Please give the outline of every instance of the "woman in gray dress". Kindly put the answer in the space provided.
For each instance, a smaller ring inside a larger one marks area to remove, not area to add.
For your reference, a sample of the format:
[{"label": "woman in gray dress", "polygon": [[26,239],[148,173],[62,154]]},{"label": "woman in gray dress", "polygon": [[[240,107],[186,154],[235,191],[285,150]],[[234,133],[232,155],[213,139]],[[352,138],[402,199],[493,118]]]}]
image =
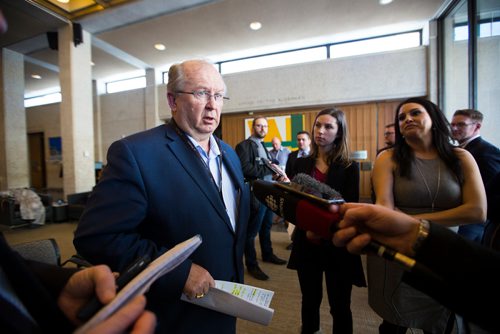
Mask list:
[{"label": "woman in gray dress", "polygon": [[[452,146],[450,138],[450,126],[441,110],[433,103],[423,98],[410,98],[397,106],[395,119],[396,141],[394,148],[382,152],[377,158],[374,168],[372,178],[377,204],[401,211],[420,219],[427,219],[456,230],[458,225],[484,222],[486,218],[486,197],[478,168],[472,156],[465,150]],[[379,329],[380,334],[405,333],[407,328],[420,328],[426,333],[444,333],[450,328],[451,312],[431,298],[401,282],[403,270],[396,265],[369,255],[368,260],[368,280],[370,305],[384,320]]]}]

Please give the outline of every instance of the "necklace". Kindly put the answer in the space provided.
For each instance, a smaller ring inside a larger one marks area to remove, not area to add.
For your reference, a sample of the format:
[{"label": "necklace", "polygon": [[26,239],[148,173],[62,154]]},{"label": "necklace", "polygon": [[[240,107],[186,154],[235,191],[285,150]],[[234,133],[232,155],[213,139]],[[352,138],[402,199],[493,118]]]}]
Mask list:
[{"label": "necklace", "polygon": [[416,159],[415,164],[416,167],[423,180],[425,186],[428,192],[429,197],[432,202],[431,205],[431,212],[434,212],[435,202],[440,189],[441,165],[439,158],[438,161],[438,177],[436,191],[433,197],[429,186],[426,179],[420,169],[418,165],[418,159]]}]

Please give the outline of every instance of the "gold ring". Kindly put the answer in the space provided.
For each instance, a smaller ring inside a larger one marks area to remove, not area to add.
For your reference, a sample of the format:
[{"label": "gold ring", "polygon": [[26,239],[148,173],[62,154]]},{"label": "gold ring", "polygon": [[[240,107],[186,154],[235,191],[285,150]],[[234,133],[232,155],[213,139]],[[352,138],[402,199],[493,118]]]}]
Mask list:
[{"label": "gold ring", "polygon": [[199,294],[195,295],[195,298],[199,299],[204,297],[204,293]]}]

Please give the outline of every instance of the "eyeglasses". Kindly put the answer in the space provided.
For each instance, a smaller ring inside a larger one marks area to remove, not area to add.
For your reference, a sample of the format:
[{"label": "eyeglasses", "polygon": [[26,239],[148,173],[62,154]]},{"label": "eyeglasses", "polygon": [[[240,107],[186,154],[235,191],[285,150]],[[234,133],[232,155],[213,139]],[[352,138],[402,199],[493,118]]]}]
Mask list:
[{"label": "eyeglasses", "polygon": [[473,125],[477,123],[471,122],[473,123],[458,122],[460,123],[451,123],[451,127],[463,128],[469,126],[469,125]]},{"label": "eyeglasses", "polygon": [[268,128],[268,125],[259,124],[255,124],[254,127],[261,128]]},{"label": "eyeglasses", "polygon": [[394,132],[384,132],[384,136],[394,135],[396,133]]},{"label": "eyeglasses", "polygon": [[229,97],[222,96],[224,95],[220,93],[209,94],[211,93],[205,90],[199,90],[197,91],[190,92],[180,91],[175,92],[178,94],[188,94],[192,95],[198,100],[206,103],[213,97],[216,102],[221,103],[225,100],[229,100]]}]

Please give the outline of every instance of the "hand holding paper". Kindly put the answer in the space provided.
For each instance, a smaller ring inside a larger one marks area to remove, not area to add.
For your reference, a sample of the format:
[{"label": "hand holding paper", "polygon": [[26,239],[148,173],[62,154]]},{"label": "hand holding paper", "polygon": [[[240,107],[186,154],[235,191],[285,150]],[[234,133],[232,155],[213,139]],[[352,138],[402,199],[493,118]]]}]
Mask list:
[{"label": "hand holding paper", "polygon": [[268,325],[272,319],[274,313],[273,309],[269,308],[274,292],[269,290],[263,289],[248,285],[225,281],[215,280],[215,287],[210,288],[209,292],[202,298],[194,299],[190,299],[183,294],[181,299],[187,302],[240,318],[258,323],[264,325]]},{"label": "hand holding paper", "polygon": [[140,273],[133,279],[118,293],[113,301],[105,306],[86,323],[75,331],[75,334],[82,334],[89,330],[104,320],[129,301],[133,297],[139,294],[146,292],[154,281],[163,275],[172,270],[188,258],[202,242],[201,236],[197,235],[177,245],[160,256],[152,262]]}]

